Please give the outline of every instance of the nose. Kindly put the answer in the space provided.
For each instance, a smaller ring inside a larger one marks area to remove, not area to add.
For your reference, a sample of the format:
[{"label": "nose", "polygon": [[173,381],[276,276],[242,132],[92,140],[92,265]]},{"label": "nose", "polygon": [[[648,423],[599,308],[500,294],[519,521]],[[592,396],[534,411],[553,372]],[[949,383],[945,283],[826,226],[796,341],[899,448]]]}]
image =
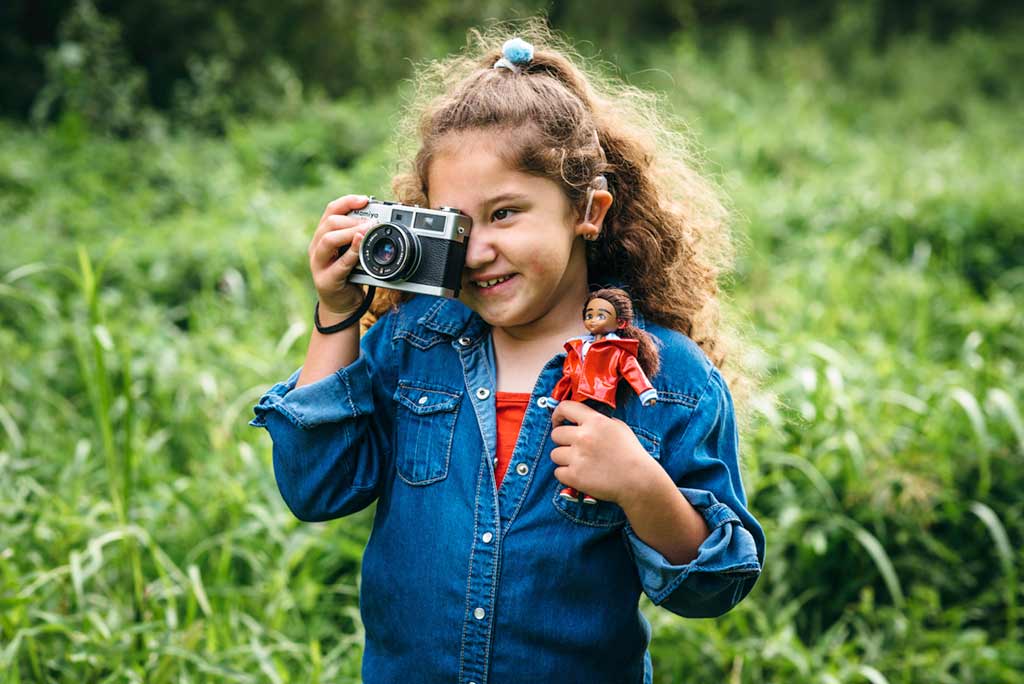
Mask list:
[{"label": "nose", "polygon": [[473,229],[468,240],[465,263],[466,268],[472,270],[478,269],[490,263],[495,259],[496,253],[489,230],[482,226]]}]

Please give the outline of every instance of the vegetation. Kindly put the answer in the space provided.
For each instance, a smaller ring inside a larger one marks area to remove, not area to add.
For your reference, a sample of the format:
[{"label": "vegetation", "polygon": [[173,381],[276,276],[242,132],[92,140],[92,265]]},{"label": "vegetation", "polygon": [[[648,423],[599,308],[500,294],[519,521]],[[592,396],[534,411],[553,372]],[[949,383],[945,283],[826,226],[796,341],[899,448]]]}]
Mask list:
[{"label": "vegetation", "polygon": [[[705,148],[709,168],[732,198],[745,248],[728,289],[734,311],[761,352],[750,361],[764,376],[752,426],[743,437],[744,476],[751,508],[767,528],[768,554],[764,575],[746,601],[718,620],[683,620],[644,602],[653,626],[656,682],[1016,682],[1024,668],[1021,607],[1024,560],[1024,341],[1024,157],[1019,126],[1024,87],[1015,70],[1023,52],[1014,33],[953,32],[943,43],[912,33],[877,51],[857,44],[858,24],[850,19],[811,40],[783,31],[767,39],[736,29],[710,46],[686,33],[633,52],[603,51],[635,83],[661,91]],[[272,113],[256,118],[220,110],[213,129],[140,107],[136,82],[114,70],[109,89],[63,90],[51,123],[0,122],[0,682],[357,682],[362,640],[357,601],[359,566],[373,511],[325,524],[300,523],[289,514],[274,484],[268,437],[245,424],[260,393],[302,363],[314,299],[305,250],[324,203],[351,190],[387,196],[393,154],[389,134],[401,91],[329,99],[303,91],[286,73]],[[105,91],[126,117],[108,131],[89,112],[88,97]]]}]

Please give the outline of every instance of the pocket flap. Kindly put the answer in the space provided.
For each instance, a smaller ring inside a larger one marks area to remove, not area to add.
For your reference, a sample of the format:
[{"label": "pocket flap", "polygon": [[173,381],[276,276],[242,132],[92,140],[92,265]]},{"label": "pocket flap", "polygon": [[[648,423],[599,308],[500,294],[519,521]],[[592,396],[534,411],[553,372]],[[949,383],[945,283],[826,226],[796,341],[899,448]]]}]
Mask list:
[{"label": "pocket flap", "polygon": [[455,410],[461,398],[461,394],[447,389],[417,385],[400,382],[394,398],[412,412],[421,415]]},{"label": "pocket flap", "polygon": [[634,433],[640,443],[649,454],[657,460],[660,460],[660,439],[652,433],[636,426],[627,424]]}]

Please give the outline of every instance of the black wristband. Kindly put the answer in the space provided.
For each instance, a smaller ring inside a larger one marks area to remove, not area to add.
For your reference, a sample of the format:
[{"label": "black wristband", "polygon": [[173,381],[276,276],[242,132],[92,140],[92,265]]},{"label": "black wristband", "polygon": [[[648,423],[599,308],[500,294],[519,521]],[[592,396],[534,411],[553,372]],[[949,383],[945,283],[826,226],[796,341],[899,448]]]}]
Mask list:
[{"label": "black wristband", "polygon": [[375,294],[376,286],[368,286],[363,301],[360,306],[351,316],[336,324],[329,326],[322,326],[319,319],[318,312],[319,301],[316,302],[314,309],[314,321],[317,331],[323,334],[330,334],[338,332],[347,328],[358,322],[361,318],[368,310],[371,304]]}]

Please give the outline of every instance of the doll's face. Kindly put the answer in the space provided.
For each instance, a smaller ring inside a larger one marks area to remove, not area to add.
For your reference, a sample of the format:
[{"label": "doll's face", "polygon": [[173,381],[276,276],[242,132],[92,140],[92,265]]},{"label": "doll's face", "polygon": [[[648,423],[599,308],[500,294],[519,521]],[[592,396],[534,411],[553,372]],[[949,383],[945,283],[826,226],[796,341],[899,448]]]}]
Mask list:
[{"label": "doll's face", "polygon": [[587,305],[584,314],[584,325],[591,334],[596,335],[603,335],[615,331],[618,327],[618,322],[615,310],[612,304],[604,299],[596,298],[590,300]]}]

